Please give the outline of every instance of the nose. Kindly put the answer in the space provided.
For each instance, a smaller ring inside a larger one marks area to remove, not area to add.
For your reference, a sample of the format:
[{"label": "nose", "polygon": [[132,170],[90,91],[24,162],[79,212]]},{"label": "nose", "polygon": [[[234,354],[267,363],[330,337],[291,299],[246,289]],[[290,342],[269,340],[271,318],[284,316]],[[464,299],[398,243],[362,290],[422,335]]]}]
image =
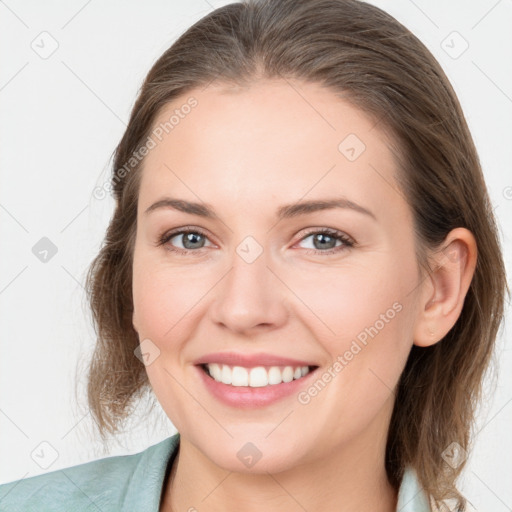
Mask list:
[{"label": "nose", "polygon": [[261,330],[272,330],[280,327],[285,323],[289,313],[287,309],[287,288],[279,279],[269,266],[269,262],[264,251],[256,260],[250,263],[246,261],[235,252],[232,259],[232,265],[228,272],[215,288],[215,294],[210,309],[211,318],[216,324],[235,332],[249,334]]}]

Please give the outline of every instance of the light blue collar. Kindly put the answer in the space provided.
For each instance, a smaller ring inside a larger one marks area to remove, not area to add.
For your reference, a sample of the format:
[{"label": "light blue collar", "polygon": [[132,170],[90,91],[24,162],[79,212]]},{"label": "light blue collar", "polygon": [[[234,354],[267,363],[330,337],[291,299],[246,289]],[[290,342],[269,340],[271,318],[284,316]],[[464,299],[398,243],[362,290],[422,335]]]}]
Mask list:
[{"label": "light blue collar", "polygon": [[426,494],[419,484],[415,470],[410,467],[405,469],[399,492],[396,512],[431,512],[431,508]]}]

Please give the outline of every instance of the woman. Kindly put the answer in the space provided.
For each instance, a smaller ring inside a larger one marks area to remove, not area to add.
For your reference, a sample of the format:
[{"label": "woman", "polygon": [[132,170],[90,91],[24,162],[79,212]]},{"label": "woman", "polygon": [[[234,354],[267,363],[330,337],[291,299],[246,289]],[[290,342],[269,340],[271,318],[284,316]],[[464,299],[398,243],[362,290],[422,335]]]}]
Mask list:
[{"label": "woman", "polygon": [[424,511],[440,509],[444,500],[463,511],[466,503],[454,485],[466,459],[475,407],[503,313],[505,274],[496,228],[475,147],[456,96],[438,63],[416,37],[382,10],[355,0],[251,0],[217,9],[190,28],[159,59],[146,78],[117,151],[111,182],[117,205],[102,250],[91,266],[87,283],[99,338],[89,375],[89,401],[102,435],[117,431],[135,398],[149,386],[179,433],[137,455],[109,458],[1,486],[0,503],[6,510],[248,510]]}]

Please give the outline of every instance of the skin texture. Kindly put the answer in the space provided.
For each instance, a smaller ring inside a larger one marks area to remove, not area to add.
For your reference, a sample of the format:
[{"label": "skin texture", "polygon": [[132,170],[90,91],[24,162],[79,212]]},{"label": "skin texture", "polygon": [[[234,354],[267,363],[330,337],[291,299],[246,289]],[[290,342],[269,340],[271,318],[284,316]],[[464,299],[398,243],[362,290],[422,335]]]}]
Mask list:
[{"label": "skin texture", "polygon": [[[244,89],[215,83],[204,90],[199,89],[163,108],[154,126],[164,121],[192,95],[199,103],[146,157],[142,171],[133,272],[134,324],[141,341],[147,339],[161,352],[147,368],[150,383],[165,412],[181,434],[180,451],[167,484],[161,510],[256,511],[372,510],[386,512],[396,510],[396,494],[387,480],[384,463],[386,437],[394,401],[394,390],[413,343],[424,346],[438,342],[457,320],[476,264],[476,246],[472,234],[461,227],[449,233],[442,250],[429,255],[436,270],[431,276],[422,276],[416,257],[412,213],[395,181],[396,165],[384,135],[371,119],[326,89],[314,84],[265,80]],[[319,366],[319,374],[328,371],[362,331],[376,323],[395,304],[395,313],[378,332],[308,404],[300,403],[296,394],[263,408],[243,410],[225,405],[209,394],[194,367],[195,359],[212,352],[268,353],[302,359]],[[328,209],[278,221],[276,214],[278,207],[300,201],[345,198],[371,211],[375,218],[349,208]],[[219,219],[209,219],[164,207],[145,214],[146,208],[166,196],[211,205]],[[160,237],[174,228],[200,229],[205,235],[186,255],[170,251],[171,246],[184,250],[185,237],[179,234],[163,245],[157,245]],[[341,231],[355,242],[353,248],[334,240],[325,248],[311,235],[325,227]],[[352,162],[337,147],[351,133],[365,144],[365,150]],[[246,236],[251,236],[264,252],[250,264],[235,252]],[[236,453],[249,441],[263,454],[251,469],[242,464]],[[332,247],[342,249],[333,254],[325,254]]]}]

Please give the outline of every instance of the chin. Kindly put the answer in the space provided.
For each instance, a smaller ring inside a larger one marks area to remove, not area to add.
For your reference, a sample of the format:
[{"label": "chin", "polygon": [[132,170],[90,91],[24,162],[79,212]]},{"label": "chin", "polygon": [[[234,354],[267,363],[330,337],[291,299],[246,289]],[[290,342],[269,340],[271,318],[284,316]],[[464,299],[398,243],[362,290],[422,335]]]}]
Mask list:
[{"label": "chin", "polygon": [[226,439],[221,441],[217,438],[213,444],[211,433],[206,439],[200,439],[196,446],[211,462],[225,470],[238,473],[251,474],[279,473],[293,468],[300,464],[302,458],[307,450],[303,443],[300,444],[300,449],[298,449],[296,440],[276,435],[274,439],[269,438],[265,439],[269,432],[268,428],[263,429],[261,434],[256,435],[253,428],[245,435],[239,434],[230,439],[226,433]]}]

